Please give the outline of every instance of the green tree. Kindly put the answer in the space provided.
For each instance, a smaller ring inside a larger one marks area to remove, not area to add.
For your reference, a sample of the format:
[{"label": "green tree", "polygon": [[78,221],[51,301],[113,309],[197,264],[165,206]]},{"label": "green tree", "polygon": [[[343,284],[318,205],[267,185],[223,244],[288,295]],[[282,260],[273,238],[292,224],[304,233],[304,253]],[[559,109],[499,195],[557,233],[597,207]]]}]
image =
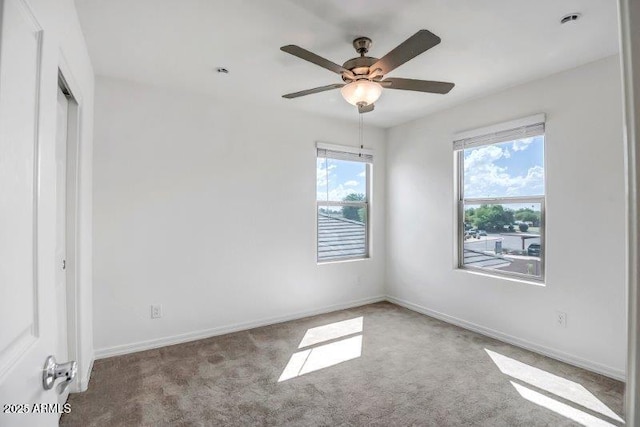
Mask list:
[{"label": "green tree", "polygon": [[514,216],[516,220],[524,222],[531,222],[534,226],[538,227],[540,224],[540,212],[529,208],[520,208],[515,212]]},{"label": "green tree", "polygon": [[360,222],[366,223],[367,217],[367,212],[366,208],[362,207],[363,208],[359,208],[358,213]]},{"label": "green tree", "polygon": [[[356,206],[342,206],[342,213],[344,218],[356,221],[360,221],[364,222],[366,219],[366,209]],[[365,195],[361,193],[351,193],[346,196],[342,201],[349,202],[360,202],[365,200]]]},{"label": "green tree", "polygon": [[482,205],[475,210],[473,217],[473,223],[475,227],[489,231],[503,231],[504,228],[511,226],[514,221],[514,210],[506,209],[501,205],[495,205]]},{"label": "green tree", "polygon": [[475,213],[476,209],[474,208],[469,208],[465,210],[465,217],[464,222],[465,226],[465,230],[471,228],[474,223],[475,217]]},{"label": "green tree", "polygon": [[523,222],[519,224],[519,230],[522,232],[526,232],[528,230],[529,226],[529,225]]}]

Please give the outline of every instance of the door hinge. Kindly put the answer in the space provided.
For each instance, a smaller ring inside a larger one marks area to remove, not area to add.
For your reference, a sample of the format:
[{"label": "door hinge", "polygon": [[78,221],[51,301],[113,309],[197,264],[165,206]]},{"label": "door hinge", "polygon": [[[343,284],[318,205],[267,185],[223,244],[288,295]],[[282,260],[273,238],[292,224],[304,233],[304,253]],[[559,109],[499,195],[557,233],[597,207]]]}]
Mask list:
[{"label": "door hinge", "polygon": [[66,261],[64,258],[62,261],[62,270],[66,270]]}]

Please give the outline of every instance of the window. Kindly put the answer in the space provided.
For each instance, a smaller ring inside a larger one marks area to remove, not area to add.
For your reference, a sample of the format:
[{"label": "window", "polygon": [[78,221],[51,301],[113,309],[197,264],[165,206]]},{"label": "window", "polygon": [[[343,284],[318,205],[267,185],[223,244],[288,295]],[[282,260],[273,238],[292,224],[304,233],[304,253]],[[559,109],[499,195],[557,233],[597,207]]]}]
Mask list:
[{"label": "window", "polygon": [[457,135],[453,144],[458,157],[458,222],[458,264],[460,268],[481,270],[501,275],[507,275],[538,280],[544,280],[544,213],[545,199],[544,166],[544,114]]},{"label": "window", "polygon": [[317,148],[317,261],[322,262],[337,260],[366,258],[369,254],[370,186],[370,176],[373,153],[369,150],[318,143]]}]

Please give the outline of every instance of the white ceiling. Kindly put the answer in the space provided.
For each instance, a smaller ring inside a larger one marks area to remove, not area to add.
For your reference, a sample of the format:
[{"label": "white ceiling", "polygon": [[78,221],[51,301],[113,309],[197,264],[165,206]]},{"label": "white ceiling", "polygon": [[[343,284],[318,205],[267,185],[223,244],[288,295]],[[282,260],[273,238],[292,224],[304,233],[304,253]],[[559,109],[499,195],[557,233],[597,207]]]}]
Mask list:
[{"label": "white ceiling", "polygon": [[[222,99],[232,98],[255,106],[292,108],[345,119],[357,120],[355,108],[346,103],[337,90],[291,100],[281,98],[282,94],[342,81],[338,75],[280,51],[279,46],[296,44],[340,64],[357,55],[350,44],[353,38],[363,35],[374,39],[369,55],[380,57],[418,30],[427,29],[440,36],[442,43],[395,70],[389,76],[454,82],[456,86],[447,96],[385,89],[374,111],[365,116],[367,123],[388,127],[449,107],[462,101],[593,61],[619,52],[616,2],[609,0],[392,0],[75,0],[96,73],[145,83],[212,95]],[[584,16],[577,22],[560,26],[559,19],[568,12],[580,12]],[[230,69],[229,75],[216,74],[218,65]]]}]

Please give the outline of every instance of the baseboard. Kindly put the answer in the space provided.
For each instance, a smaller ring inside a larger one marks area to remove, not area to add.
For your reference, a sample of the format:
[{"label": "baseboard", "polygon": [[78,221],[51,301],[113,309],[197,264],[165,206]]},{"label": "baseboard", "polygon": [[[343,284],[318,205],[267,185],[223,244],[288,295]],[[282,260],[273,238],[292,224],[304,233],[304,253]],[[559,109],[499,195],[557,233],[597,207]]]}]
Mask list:
[{"label": "baseboard", "polygon": [[93,356],[89,363],[88,369],[85,371],[78,374],[80,374],[77,381],[75,385],[72,386],[71,393],[77,393],[87,391],[89,383],[95,359]]},{"label": "baseboard", "polygon": [[310,310],[274,317],[224,326],[166,337],[110,347],[95,350],[95,359],[100,359],[143,351],[212,337],[256,328],[327,313],[379,302],[387,300],[385,296],[381,295],[373,297],[357,300],[346,303],[332,305]]},{"label": "baseboard", "polygon": [[624,382],[626,379],[626,375],[624,371],[591,361],[563,352],[559,351],[512,336],[468,321],[448,315],[402,299],[390,296],[387,296],[386,300],[393,303],[411,310],[478,333],[512,345],[523,348],[548,357]]}]

